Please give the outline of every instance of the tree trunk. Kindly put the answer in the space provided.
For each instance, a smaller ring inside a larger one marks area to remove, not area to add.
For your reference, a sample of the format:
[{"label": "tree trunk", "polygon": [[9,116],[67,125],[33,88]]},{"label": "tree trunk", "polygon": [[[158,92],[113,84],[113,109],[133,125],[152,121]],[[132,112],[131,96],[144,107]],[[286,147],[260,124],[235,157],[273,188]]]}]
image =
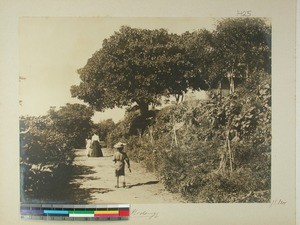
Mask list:
[{"label": "tree trunk", "polygon": [[184,91],[181,96],[181,101],[179,102],[183,102],[184,98]]},{"label": "tree trunk", "polygon": [[233,72],[229,72],[227,75],[227,76],[229,83],[229,93],[232,94],[234,93],[235,86],[234,83],[234,77]]},{"label": "tree trunk", "polygon": [[222,95],[222,81],[219,81],[218,84],[218,93],[221,97]]},{"label": "tree trunk", "polygon": [[175,95],[176,104],[178,104],[182,102],[183,102],[184,96],[184,92],[180,93],[182,94],[175,94],[174,97]]},{"label": "tree trunk", "polygon": [[177,103],[178,105],[180,96],[179,94],[175,94],[176,105]]},{"label": "tree trunk", "polygon": [[147,115],[147,114],[149,111],[149,104],[144,102],[138,102],[139,107],[141,115],[143,116]]}]

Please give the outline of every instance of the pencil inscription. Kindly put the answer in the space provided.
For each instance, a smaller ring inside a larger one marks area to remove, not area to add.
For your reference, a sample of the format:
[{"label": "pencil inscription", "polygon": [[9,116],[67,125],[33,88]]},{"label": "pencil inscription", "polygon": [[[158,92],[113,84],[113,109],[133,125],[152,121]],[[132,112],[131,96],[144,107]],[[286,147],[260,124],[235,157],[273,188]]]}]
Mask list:
[{"label": "pencil inscription", "polygon": [[252,16],[252,11],[250,10],[237,10],[237,16],[245,17],[249,17]]},{"label": "pencil inscription", "polygon": [[134,208],[131,212],[131,216],[134,217],[145,217],[150,220],[151,219],[153,219],[158,218],[159,214],[158,212],[151,212],[144,210],[140,210],[142,211],[135,209]]},{"label": "pencil inscription", "polygon": [[287,204],[287,201],[285,201],[281,199],[277,200],[278,199],[275,199],[271,201],[269,208],[273,207],[274,206],[283,206]]}]

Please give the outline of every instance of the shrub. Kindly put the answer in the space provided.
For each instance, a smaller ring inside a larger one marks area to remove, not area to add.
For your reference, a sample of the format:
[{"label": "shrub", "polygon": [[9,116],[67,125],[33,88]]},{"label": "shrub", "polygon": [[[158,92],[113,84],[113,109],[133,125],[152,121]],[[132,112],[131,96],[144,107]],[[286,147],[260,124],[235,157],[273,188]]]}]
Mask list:
[{"label": "shrub", "polygon": [[[60,111],[52,111],[49,115],[38,117],[24,117],[20,118],[20,150],[21,192],[21,202],[43,202],[48,200],[53,201],[58,200],[63,201],[64,197],[61,190],[67,185],[71,177],[72,163],[75,156],[73,147],[78,146],[78,140],[81,133],[76,131],[68,132],[70,127],[65,127],[64,124],[65,112],[65,107],[63,113]],[[73,122],[76,122],[78,118],[76,117]],[[70,120],[67,124],[73,124]]]},{"label": "shrub", "polygon": [[124,121],[122,132],[128,134],[122,136],[128,143],[127,150],[129,155],[132,159],[143,163],[149,171],[154,171],[164,184],[167,190],[179,193],[185,198],[192,202],[266,202],[270,201],[271,177],[271,96],[270,76],[266,74],[259,74],[259,85],[254,87],[245,85],[238,88],[234,94],[227,96],[223,96],[212,93],[209,100],[201,101],[202,100],[185,101],[180,104],[167,106],[155,114],[148,123],[142,135],[129,132],[129,125],[124,126],[124,124],[133,124],[129,121],[136,119],[138,115],[127,117]]}]

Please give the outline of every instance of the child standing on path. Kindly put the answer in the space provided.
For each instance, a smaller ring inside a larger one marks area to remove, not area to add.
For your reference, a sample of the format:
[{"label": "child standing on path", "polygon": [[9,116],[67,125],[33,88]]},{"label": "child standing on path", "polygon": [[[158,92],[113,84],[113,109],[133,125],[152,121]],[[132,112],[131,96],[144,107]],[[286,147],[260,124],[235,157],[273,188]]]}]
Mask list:
[{"label": "child standing on path", "polygon": [[127,163],[129,171],[131,172],[130,166],[130,162],[128,157],[126,153],[124,152],[124,148],[125,144],[120,142],[119,142],[113,146],[118,150],[115,153],[113,157],[113,161],[115,162],[115,174],[117,178],[117,183],[116,187],[119,188],[119,177],[123,177],[122,178],[123,187],[126,187],[125,176],[125,162]]}]

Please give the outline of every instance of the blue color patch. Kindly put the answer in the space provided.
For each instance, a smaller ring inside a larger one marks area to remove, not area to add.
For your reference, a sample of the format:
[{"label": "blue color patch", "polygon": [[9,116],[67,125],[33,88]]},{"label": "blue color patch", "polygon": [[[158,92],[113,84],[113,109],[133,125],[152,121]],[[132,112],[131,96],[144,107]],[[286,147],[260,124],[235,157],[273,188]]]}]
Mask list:
[{"label": "blue color patch", "polygon": [[59,215],[67,215],[70,213],[68,211],[64,210],[44,210],[44,214],[48,214]]}]

